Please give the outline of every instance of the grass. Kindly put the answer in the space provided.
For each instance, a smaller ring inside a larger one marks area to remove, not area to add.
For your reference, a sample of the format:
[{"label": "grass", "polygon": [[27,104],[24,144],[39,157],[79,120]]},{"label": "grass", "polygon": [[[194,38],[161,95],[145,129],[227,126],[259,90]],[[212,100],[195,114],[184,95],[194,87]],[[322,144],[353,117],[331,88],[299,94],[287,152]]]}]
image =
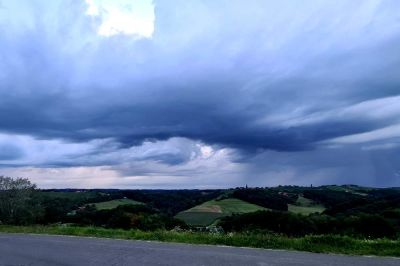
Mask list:
[{"label": "grass", "polygon": [[121,205],[133,205],[144,204],[141,202],[129,199],[116,199],[114,200],[107,201],[103,202],[95,203],[94,204],[97,210],[106,210],[113,209]]},{"label": "grass", "polygon": [[86,236],[123,239],[142,240],[149,240],[197,244],[223,245],[260,248],[281,249],[304,251],[323,253],[336,253],[354,255],[367,255],[390,256],[400,257],[400,240],[395,240],[381,239],[373,240],[357,239],[345,236],[323,235],[325,236],[309,236],[296,238],[292,238],[278,235],[245,233],[225,234],[217,234],[186,232],[164,231],[157,231],[147,232],[136,230],[108,229],[91,227],[53,226],[12,226],[0,225],[0,232],[13,233],[27,233],[42,234],[63,235]]},{"label": "grass", "polygon": [[324,206],[302,196],[299,196],[296,202],[296,204],[288,204],[288,210],[289,212],[298,213],[306,215],[308,215],[312,213],[321,213],[325,210]]},{"label": "grass", "polygon": [[312,200],[307,198],[306,198],[302,196],[299,196],[296,202],[299,206],[312,206],[317,204]]},{"label": "grass", "polygon": [[187,224],[197,226],[206,226],[214,223],[217,219],[237,213],[243,213],[254,212],[260,210],[266,210],[263,207],[253,204],[237,199],[231,198],[220,200],[210,200],[192,208],[177,214],[176,218],[180,219],[186,222]]}]

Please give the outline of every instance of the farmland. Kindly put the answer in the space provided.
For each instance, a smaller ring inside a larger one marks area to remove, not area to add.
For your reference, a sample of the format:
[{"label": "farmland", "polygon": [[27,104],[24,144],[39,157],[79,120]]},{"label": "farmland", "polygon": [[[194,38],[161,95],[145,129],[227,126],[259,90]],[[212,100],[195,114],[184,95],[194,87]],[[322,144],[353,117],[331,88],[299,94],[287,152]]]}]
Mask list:
[{"label": "farmland", "polygon": [[295,204],[288,204],[288,211],[290,212],[302,214],[307,215],[314,213],[322,213],[325,209],[325,208],[322,204],[318,204],[318,203],[312,200],[302,197],[304,196],[299,196]]},{"label": "farmland", "polygon": [[204,203],[179,213],[176,218],[180,219],[191,225],[198,225],[203,226],[210,225],[218,219],[229,215],[253,212],[266,209],[257,205],[253,204],[237,199],[231,198],[226,199],[218,200],[213,200],[205,202]]},{"label": "farmland", "polygon": [[113,200],[96,203],[94,205],[97,210],[107,210],[117,208],[118,206],[125,205],[134,205],[143,204],[141,202],[129,199],[117,199]]}]

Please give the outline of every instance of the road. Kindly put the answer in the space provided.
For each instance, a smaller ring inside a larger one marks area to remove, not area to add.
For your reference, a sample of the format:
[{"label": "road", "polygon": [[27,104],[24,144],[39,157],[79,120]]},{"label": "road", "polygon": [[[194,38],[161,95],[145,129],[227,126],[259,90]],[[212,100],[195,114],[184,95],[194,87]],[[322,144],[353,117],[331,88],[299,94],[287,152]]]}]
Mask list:
[{"label": "road", "polygon": [[371,257],[318,254],[303,252],[228,247],[166,243],[143,241],[117,240],[94,238],[59,236],[10,234],[0,233],[0,266],[33,266],[37,265],[44,266],[91,265],[95,266],[144,265],[177,265],[181,266],[204,265],[208,266],[217,265],[221,266],[228,265],[246,265],[277,266],[290,265],[319,266],[323,265],[334,266],[338,265],[371,266],[400,265],[400,259]]}]

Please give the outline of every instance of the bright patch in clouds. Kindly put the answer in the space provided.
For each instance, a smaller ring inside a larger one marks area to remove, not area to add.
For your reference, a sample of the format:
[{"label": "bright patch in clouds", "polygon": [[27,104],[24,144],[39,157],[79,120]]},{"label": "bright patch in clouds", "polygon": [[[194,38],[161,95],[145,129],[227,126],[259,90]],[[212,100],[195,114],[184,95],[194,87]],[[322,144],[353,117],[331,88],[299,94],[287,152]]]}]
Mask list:
[{"label": "bright patch in clouds", "polygon": [[109,36],[118,34],[135,35],[139,37],[144,37],[149,38],[152,36],[154,29],[154,22],[155,18],[154,11],[154,6],[152,0],[84,0],[88,6],[86,14],[99,19],[100,23],[98,30],[98,35]]}]

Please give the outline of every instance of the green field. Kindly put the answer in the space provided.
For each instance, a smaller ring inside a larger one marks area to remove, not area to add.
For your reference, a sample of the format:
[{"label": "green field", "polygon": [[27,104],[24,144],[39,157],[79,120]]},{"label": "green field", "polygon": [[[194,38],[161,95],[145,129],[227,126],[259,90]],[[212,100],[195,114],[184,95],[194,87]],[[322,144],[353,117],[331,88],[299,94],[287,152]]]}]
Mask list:
[{"label": "green field", "polygon": [[93,204],[96,208],[98,210],[106,210],[113,209],[121,205],[133,205],[144,204],[141,202],[129,199],[115,199],[117,200],[112,200]]},{"label": "green field", "polygon": [[308,215],[312,213],[320,213],[324,211],[325,207],[324,206],[302,196],[299,196],[295,204],[288,204],[288,211],[290,212]]},{"label": "green field", "polygon": [[254,204],[253,204],[237,199],[231,198],[220,200],[213,200],[205,202],[199,205],[185,211],[181,212],[176,215],[176,218],[180,219],[184,221],[189,225],[206,226],[211,224],[220,218],[231,215],[234,213],[246,213],[253,212],[266,209],[262,207]]}]

